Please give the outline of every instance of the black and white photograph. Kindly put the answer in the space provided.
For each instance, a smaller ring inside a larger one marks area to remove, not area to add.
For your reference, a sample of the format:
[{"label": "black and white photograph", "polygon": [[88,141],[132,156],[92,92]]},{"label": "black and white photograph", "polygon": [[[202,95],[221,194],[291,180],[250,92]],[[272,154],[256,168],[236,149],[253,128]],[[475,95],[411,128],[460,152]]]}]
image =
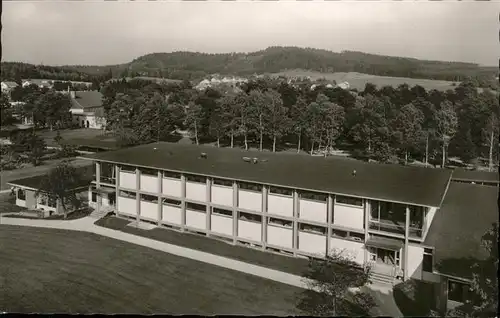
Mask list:
[{"label": "black and white photograph", "polygon": [[63,0],[2,0],[1,24],[0,237],[0,314],[117,314],[210,316],[415,317],[497,317],[498,307],[498,259],[500,123],[500,1],[299,1]]}]

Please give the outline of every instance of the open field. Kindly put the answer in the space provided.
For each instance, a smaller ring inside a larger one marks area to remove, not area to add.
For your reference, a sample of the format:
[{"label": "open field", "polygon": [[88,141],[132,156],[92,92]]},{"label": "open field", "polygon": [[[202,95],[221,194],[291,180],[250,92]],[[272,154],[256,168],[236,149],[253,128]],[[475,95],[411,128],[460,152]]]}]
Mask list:
[{"label": "open field", "polygon": [[384,86],[389,86],[396,87],[401,84],[407,83],[410,87],[412,86],[419,85],[423,87],[427,90],[435,89],[440,91],[444,91],[456,88],[451,84],[454,82],[437,80],[421,79],[398,77],[379,76],[353,72],[348,72],[324,73],[302,70],[290,70],[271,74],[273,76],[278,76],[283,75],[289,77],[305,77],[309,76],[313,80],[323,78],[330,81],[334,80],[338,83],[346,81],[350,84],[350,88],[355,88],[359,91],[364,90],[366,84],[371,83],[380,88]]},{"label": "open field", "polygon": [[202,315],[225,314],[257,315],[261,314],[276,315],[290,315],[297,314],[294,308],[295,298],[300,289],[254,276],[187,259],[88,233],[59,230],[0,225],[0,243],[2,254],[0,265],[0,309],[8,312],[73,313],[134,313],[195,314]]},{"label": "open field", "polygon": [[[48,160],[43,163],[43,165],[34,167],[35,166],[31,166],[12,170],[8,170],[0,171],[0,190],[5,190],[10,188],[6,183],[21,178],[25,178],[37,175],[41,175],[46,173],[55,166],[64,159],[57,159],[55,160]],[[89,165],[93,164],[90,161],[81,159],[76,159],[72,161],[72,165],[76,167],[80,167]]]},{"label": "open field", "polygon": [[[81,128],[79,129],[70,129],[60,130],[60,134],[63,140],[70,140],[74,139],[78,140],[103,141],[115,141],[113,138],[105,134],[104,131],[96,129],[87,129]],[[58,133],[55,130],[53,131],[48,130],[40,132],[40,136],[45,140],[48,146],[56,146],[54,139]]]},{"label": "open field", "polygon": [[208,237],[187,233],[181,233],[174,230],[159,228],[155,228],[151,230],[144,230],[127,225],[132,222],[112,215],[98,220],[95,224],[104,227],[125,232],[131,234],[145,237],[167,243],[201,251],[269,268],[301,276],[307,271],[308,259],[296,258],[262,251],[242,246],[236,246],[219,240],[207,238]]}]

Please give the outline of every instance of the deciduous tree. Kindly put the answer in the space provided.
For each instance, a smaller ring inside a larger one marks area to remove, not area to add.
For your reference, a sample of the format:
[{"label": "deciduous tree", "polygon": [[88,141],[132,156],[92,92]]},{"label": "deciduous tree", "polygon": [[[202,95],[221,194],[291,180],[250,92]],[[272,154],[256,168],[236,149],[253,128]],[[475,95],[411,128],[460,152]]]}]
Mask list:
[{"label": "deciduous tree", "polygon": [[440,108],[436,113],[436,117],[435,119],[437,128],[436,132],[441,140],[442,142],[442,169],[445,165],[446,155],[446,149],[448,144],[450,140],[455,134],[457,129],[458,123],[457,116],[452,104],[446,100],[445,102],[441,103]]},{"label": "deciduous tree", "polygon": [[191,101],[187,107],[186,116],[186,125],[193,135],[194,135],[196,144],[198,145],[199,143],[199,133],[201,126],[202,121],[203,119],[203,115],[201,106]]},{"label": "deciduous tree", "polygon": [[395,130],[394,132],[396,136],[398,144],[405,154],[405,164],[408,164],[408,156],[411,150],[417,148],[423,136],[422,126],[424,119],[423,113],[412,104],[408,104],[402,107],[395,120]]},{"label": "deciduous tree", "polygon": [[276,142],[289,130],[290,120],[288,116],[288,110],[283,104],[280,94],[273,90],[264,93],[265,102],[264,117],[264,121],[265,129],[268,135],[273,141],[273,152],[277,151],[276,150]]}]

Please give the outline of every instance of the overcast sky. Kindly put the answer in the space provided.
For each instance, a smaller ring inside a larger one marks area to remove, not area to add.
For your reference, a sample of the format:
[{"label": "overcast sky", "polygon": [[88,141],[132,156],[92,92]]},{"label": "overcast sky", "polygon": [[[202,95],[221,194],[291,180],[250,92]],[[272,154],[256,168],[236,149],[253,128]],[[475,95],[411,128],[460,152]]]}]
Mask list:
[{"label": "overcast sky", "polygon": [[114,64],[127,62],[146,53],[188,50],[214,53],[221,52],[244,52],[260,50],[270,46],[293,46],[321,48],[334,51],[351,50],[424,59],[471,62],[493,66],[498,65],[500,46],[498,38],[500,3],[496,1],[484,2],[459,2],[455,1],[437,2],[383,2],[379,1],[305,2],[286,1],[274,2],[239,1],[235,2],[183,2],[179,1],[161,2],[124,1],[110,2],[86,0],[81,2],[53,1],[31,1],[3,2],[2,22],[3,26],[1,36],[4,61],[19,61],[49,65],[74,64]]}]

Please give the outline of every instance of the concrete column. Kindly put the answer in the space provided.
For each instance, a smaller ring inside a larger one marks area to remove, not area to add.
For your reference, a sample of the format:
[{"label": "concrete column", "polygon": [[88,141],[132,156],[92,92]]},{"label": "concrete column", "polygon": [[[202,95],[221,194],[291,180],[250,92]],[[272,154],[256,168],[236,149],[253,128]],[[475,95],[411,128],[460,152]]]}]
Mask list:
[{"label": "concrete column", "polygon": [[181,177],[181,231],[183,231],[185,230],[186,218],[186,201],[185,203],[186,195],[186,178],[184,174],[182,174]]},{"label": "concrete column", "polygon": [[330,246],[330,239],[332,234],[332,230],[331,226],[333,222],[333,202],[334,202],[332,193],[331,195],[330,193],[327,198],[327,236],[326,251],[326,255],[330,255],[331,250],[333,246]]},{"label": "concrete column", "polygon": [[118,206],[119,199],[120,185],[119,187],[120,181],[120,173],[121,169],[120,166],[116,165],[115,166],[115,171],[116,175],[115,182],[115,188],[116,194],[115,192],[116,197],[115,202],[115,212],[118,216],[119,210],[119,204]]},{"label": "concrete column", "polygon": [[371,201],[367,199],[365,199],[364,218],[364,231],[365,237],[364,244],[365,242],[364,256],[364,260],[366,263],[369,259],[368,250],[366,244],[367,241],[369,237],[368,228],[369,230],[369,217],[371,209]]},{"label": "concrete column", "polygon": [[207,177],[206,182],[206,229],[207,231],[206,236],[207,236],[211,235],[208,233],[211,229],[211,191],[212,181],[211,179]]},{"label": "concrete column", "polygon": [[410,210],[408,204],[406,207],[406,211],[405,230],[405,234],[404,253],[404,275],[403,279],[405,282],[408,278],[408,244],[409,230],[410,214]]},{"label": "concrete column", "polygon": [[136,170],[136,220],[138,224],[140,220],[140,202],[141,196],[139,192],[140,186],[140,179],[141,173],[139,169],[137,167]]},{"label": "concrete column", "polygon": [[163,176],[162,171],[158,171],[158,225],[161,225],[162,217],[162,184]]},{"label": "concrete column", "polygon": [[96,212],[99,213],[101,209],[102,202],[101,200],[101,196],[99,192],[100,186],[100,182],[101,164],[100,162],[96,162],[95,164],[96,172],[96,192],[97,192],[96,196],[97,200],[96,205]]},{"label": "concrete column", "polygon": [[233,181],[233,231],[233,244],[236,244],[237,240],[238,230],[238,209],[237,211],[238,205],[238,185],[236,181]]},{"label": "concrete column", "polygon": [[296,190],[294,190],[293,195],[293,244],[292,246],[294,250],[293,254],[294,254],[295,257],[297,255],[296,251],[298,248],[298,219],[299,205],[298,194]]},{"label": "concrete column", "polygon": [[262,248],[265,250],[267,246],[267,203],[268,187],[263,185],[262,190],[262,206],[261,210],[262,214],[262,234],[261,238],[262,242]]}]

